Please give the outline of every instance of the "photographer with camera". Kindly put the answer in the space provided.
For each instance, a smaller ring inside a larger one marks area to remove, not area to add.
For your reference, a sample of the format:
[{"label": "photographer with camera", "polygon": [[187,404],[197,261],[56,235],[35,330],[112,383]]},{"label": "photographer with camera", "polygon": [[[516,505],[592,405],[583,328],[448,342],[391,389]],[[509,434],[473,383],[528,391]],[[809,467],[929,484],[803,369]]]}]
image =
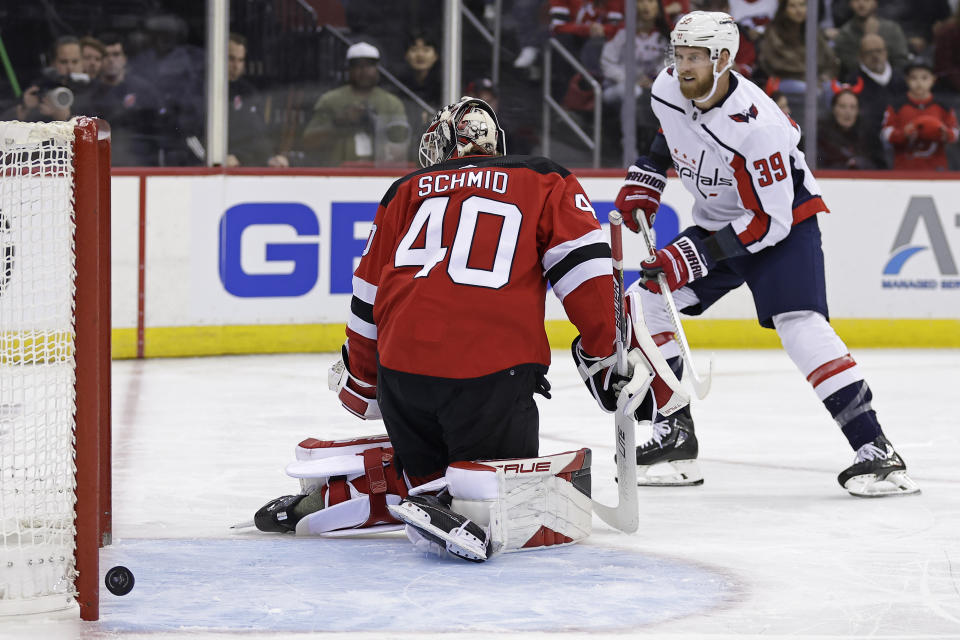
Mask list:
[{"label": "photographer with camera", "polygon": [[78,95],[82,95],[89,88],[89,76],[84,73],[82,66],[80,40],[74,36],[67,35],[59,38],[55,41],[50,53],[51,65],[45,69],[40,77],[27,85],[18,102],[0,115],[4,119],[13,119],[30,122],[69,120],[76,112],[75,105]]},{"label": "photographer with camera", "polygon": [[379,76],[377,65],[380,58],[379,50],[369,43],[361,42],[349,47],[346,54],[349,78],[348,83],[324,94],[318,99],[303,135],[303,145],[306,150],[315,152],[314,161],[323,166],[337,166],[343,163],[405,164],[409,127],[404,107],[400,99],[378,86]]},{"label": "photographer with camera", "polygon": [[44,77],[30,84],[23,93],[19,102],[0,114],[0,119],[7,120],[19,120],[25,122],[45,122],[69,120],[73,114],[72,108],[75,96],[72,90],[56,80]]}]

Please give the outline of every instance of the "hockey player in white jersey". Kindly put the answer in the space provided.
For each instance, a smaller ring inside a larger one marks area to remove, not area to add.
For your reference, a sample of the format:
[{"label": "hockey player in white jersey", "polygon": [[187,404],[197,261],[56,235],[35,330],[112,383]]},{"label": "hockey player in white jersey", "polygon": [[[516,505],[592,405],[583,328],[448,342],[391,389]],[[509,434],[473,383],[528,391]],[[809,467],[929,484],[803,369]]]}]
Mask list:
[{"label": "hockey player in white jersey", "polygon": [[[652,107],[662,127],[647,154],[630,167],[616,202],[628,227],[637,232],[641,215],[652,226],[669,167],[673,167],[695,201],[692,212],[694,224],[642,264],[643,277],[632,287],[641,291],[646,325],[677,373],[681,373],[680,352],[672,337],[672,327],[656,278],[663,273],[680,311],[697,316],[729,291],[746,283],[752,292],[760,325],[776,330],[785,349],[841,429],[856,454],[854,464],[839,474],[838,482],[853,495],[869,497],[918,493],[919,488],[906,472],[905,464],[886,438],[871,406],[872,393],[854,359],[828,322],[823,258],[817,215],[830,212],[799,148],[800,129],[764,92],[731,69],[740,42],[736,22],[726,13],[695,11],[682,18],[670,35],[674,62],[660,73],[652,87]],[[652,439],[637,448],[640,483],[667,485],[699,484],[703,481],[696,464],[697,444],[689,408],[668,418],[657,416]]]}]

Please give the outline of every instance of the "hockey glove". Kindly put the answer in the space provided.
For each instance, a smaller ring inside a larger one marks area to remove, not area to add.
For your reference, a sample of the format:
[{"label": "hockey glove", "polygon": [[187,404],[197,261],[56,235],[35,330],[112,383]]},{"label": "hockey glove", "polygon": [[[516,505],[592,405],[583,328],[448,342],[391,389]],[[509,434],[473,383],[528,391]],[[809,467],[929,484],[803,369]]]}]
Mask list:
[{"label": "hockey glove", "polygon": [[581,377],[592,395],[604,411],[610,413],[615,411],[617,407],[617,399],[621,388],[628,382],[630,378],[618,375],[616,371],[616,354],[601,358],[588,355],[581,347],[581,336],[577,335],[571,346],[572,354]]},{"label": "hockey glove", "polygon": [[377,388],[375,384],[369,384],[355,377],[350,371],[349,366],[348,351],[345,344],[341,352],[343,356],[328,369],[328,388],[337,393],[343,407],[355,415],[365,420],[381,419],[381,415],[376,397]]},{"label": "hockey glove", "polygon": [[660,198],[666,183],[666,174],[655,167],[645,156],[639,158],[636,165],[631,165],[628,170],[626,178],[615,201],[615,206],[623,215],[624,222],[629,229],[634,232],[639,232],[640,228],[638,215],[645,216],[648,226],[652,229],[655,216],[660,204]]},{"label": "hockey glove", "polygon": [[717,264],[707,253],[699,239],[686,235],[681,235],[673,242],[657,252],[654,256],[641,262],[641,271],[642,285],[651,292],[661,293],[658,276],[664,274],[670,291],[675,291],[691,281],[704,277]]}]

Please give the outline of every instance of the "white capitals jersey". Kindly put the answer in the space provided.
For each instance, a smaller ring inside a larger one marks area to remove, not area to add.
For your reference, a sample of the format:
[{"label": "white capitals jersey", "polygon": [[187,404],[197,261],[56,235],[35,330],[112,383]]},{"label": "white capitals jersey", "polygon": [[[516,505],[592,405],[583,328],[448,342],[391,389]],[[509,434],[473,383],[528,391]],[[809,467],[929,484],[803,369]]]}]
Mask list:
[{"label": "white capitals jersey", "polygon": [[760,88],[731,71],[730,75],[731,89],[723,101],[704,112],[682,95],[671,66],[661,71],[652,86],[652,105],[669,148],[675,170],[695,200],[692,213],[695,224],[711,231],[717,231],[729,224],[748,251],[754,253],[784,240],[793,225],[818,213],[829,211],[821,199],[819,188],[797,145],[801,136],[799,128]]}]

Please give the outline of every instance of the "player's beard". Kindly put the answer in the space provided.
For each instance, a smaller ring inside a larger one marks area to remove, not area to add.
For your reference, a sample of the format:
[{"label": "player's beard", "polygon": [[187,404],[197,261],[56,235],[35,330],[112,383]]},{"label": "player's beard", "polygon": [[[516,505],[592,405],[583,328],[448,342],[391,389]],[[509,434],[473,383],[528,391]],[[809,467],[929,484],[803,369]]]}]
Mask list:
[{"label": "player's beard", "polygon": [[691,83],[680,82],[680,88],[683,95],[686,99],[694,100],[702,98],[708,94],[713,87],[714,78],[712,72],[704,78],[699,78]]}]

